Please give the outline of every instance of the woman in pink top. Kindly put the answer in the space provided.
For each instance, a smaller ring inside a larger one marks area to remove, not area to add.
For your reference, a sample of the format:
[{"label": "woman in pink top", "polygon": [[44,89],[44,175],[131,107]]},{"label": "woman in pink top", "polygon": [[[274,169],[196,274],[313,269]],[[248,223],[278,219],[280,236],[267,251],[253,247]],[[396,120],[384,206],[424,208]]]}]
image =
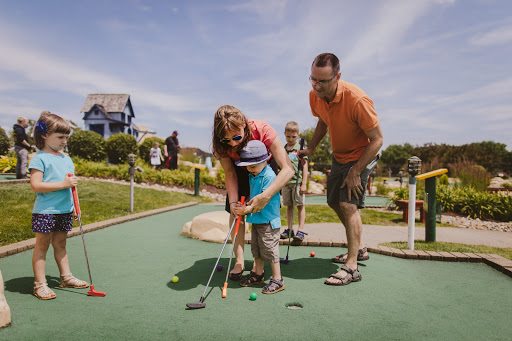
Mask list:
[{"label": "woman in pink top", "polygon": [[[226,211],[230,213],[242,195],[249,199],[250,194],[248,173],[245,168],[235,166],[233,162],[240,159],[239,152],[250,140],[258,140],[263,142],[272,156],[270,163],[277,175],[272,185],[262,193],[247,201],[248,209],[247,213],[253,213],[260,212],[277,192],[288,183],[294,173],[292,165],[275,130],[263,120],[248,120],[235,106],[225,105],[219,108],[215,114],[213,130],[213,150],[219,159],[225,173],[225,180],[227,192]],[[244,269],[245,219],[242,218],[235,246],[235,252],[236,262],[229,276],[230,280],[240,280]],[[235,216],[231,213],[229,223],[230,227]],[[278,174],[277,166],[281,169]]]}]

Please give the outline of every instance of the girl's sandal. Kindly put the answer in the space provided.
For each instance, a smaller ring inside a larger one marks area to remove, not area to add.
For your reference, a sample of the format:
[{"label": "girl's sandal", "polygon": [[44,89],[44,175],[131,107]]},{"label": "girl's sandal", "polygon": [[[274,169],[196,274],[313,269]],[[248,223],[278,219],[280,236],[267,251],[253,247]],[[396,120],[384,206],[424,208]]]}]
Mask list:
[{"label": "girl's sandal", "polygon": [[39,299],[43,300],[47,300],[56,298],[56,294],[49,288],[47,282],[40,282],[34,281],[33,295]]},{"label": "girl's sandal", "polygon": [[70,273],[69,275],[61,275],[60,278],[60,283],[59,287],[64,288],[86,288],[90,286],[87,282],[80,280],[76,278]]}]

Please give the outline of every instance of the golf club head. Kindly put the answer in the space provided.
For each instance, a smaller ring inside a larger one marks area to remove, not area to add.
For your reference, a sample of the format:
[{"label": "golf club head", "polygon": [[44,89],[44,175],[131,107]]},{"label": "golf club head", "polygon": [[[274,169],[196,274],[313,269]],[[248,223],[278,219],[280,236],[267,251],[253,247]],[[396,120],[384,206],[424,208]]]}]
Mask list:
[{"label": "golf club head", "polygon": [[87,291],[87,294],[91,296],[104,297],[106,294],[106,292],[101,292],[94,290],[94,285],[91,285],[89,291]]},{"label": "golf club head", "polygon": [[292,261],[287,258],[285,259],[280,259],[280,263],[287,264]]},{"label": "golf club head", "polygon": [[187,303],[186,306],[190,309],[198,309],[205,308],[206,304],[204,303]]}]

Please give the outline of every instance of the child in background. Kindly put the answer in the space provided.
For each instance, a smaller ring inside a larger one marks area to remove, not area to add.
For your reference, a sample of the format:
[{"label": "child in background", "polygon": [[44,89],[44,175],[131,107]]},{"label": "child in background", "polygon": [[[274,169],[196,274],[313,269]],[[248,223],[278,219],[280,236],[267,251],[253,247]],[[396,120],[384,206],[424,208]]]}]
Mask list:
[{"label": "child in background", "polygon": [[[263,288],[262,293],[267,294],[273,294],[285,289],[284,283],[280,270],[279,247],[279,236],[281,224],[280,211],[280,202],[279,193],[276,193],[262,210],[256,213],[251,213],[253,208],[250,206],[242,205],[238,202],[232,212],[236,215],[247,215],[247,222],[252,223],[251,245],[251,249],[254,259],[254,269],[246,276],[241,279],[240,285],[246,287],[264,283],[264,262],[269,262],[272,270],[272,277],[268,285]],[[267,162],[271,156],[268,152],[264,143],[257,140],[251,140],[242,150],[240,156],[240,160],[235,161],[236,166],[245,167],[249,173],[250,199],[260,194],[270,186],[277,176]]]},{"label": "child in background", "polygon": [[31,173],[30,183],[32,189],[37,195],[33,209],[32,220],[32,229],[36,234],[36,240],[32,259],[32,263],[35,279],[33,293],[36,297],[42,300],[54,299],[56,295],[48,286],[45,275],[46,255],[51,242],[54,250],[54,256],[60,272],[60,287],[67,288],[87,288],[90,284],[74,277],[70,271],[66,246],[67,232],[71,230],[73,222],[73,214],[74,206],[70,187],[77,187],[77,180],[75,176],[67,176],[68,173],[74,174],[74,165],[69,157],[61,153],[67,142],[71,129],[68,123],[62,118],[44,110],[35,126],[34,133],[34,139],[36,146],[40,150],[31,160],[29,166]]},{"label": "child in background", "polygon": [[[303,232],[306,215],[304,201],[305,194],[307,191],[307,181],[308,171],[307,156],[302,157],[305,161],[303,166],[297,156],[297,153],[300,149],[300,145],[297,141],[299,134],[299,127],[297,123],[292,120],[285,125],[285,135],[287,143],[284,147],[289,157],[294,168],[295,173],[287,185],[284,186],[282,190],[283,205],[287,207],[287,224],[288,228],[281,234],[281,239],[288,239],[291,230],[291,235],[295,241],[301,242],[307,233]],[[298,229],[297,233],[293,233],[293,223],[292,219],[294,206],[294,196],[298,214]],[[302,167],[302,172],[300,172],[298,167]]]},{"label": "child in background", "polygon": [[156,171],[156,169],[159,165],[160,166],[162,161],[164,161],[164,159],[160,148],[159,147],[159,142],[155,142],[153,148],[151,148],[150,153],[150,160],[151,164]]}]

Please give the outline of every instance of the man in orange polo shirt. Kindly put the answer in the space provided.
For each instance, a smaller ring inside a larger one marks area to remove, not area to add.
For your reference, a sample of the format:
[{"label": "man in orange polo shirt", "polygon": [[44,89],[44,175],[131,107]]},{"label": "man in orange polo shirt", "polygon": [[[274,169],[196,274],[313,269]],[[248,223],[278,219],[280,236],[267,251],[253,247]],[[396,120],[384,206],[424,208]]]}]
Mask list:
[{"label": "man in orange polo shirt", "polygon": [[378,160],[378,154],[383,142],[383,137],[378,118],[372,100],[358,87],[340,79],[341,74],[339,60],[334,54],[324,53],[317,56],[312,64],[310,79],[312,86],[309,96],[311,109],[314,116],[318,117],[318,122],[311,142],[308,148],[298,153],[307,155],[314,151],[329,130],[333,154],[332,166],[327,183],[327,201],[329,205],[337,214],[346,230],[348,253],[333,258],[333,262],[344,263],[336,274],[332,274],[324,283],[330,285],[345,285],[362,279],[356,261],[369,259],[366,248],[360,250],[362,229],[362,224],[359,209],[365,207],[365,189],[369,177]]}]

